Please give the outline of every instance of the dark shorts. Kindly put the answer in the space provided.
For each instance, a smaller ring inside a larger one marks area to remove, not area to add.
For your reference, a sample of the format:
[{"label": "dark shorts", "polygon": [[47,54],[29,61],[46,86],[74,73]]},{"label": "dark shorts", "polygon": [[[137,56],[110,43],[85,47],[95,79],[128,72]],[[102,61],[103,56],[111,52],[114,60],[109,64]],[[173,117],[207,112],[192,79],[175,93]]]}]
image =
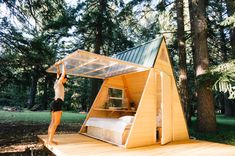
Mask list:
[{"label": "dark shorts", "polygon": [[51,102],[51,111],[56,112],[57,111],[61,111],[62,110],[62,106],[64,102],[63,101],[62,99],[58,98],[58,99]]}]

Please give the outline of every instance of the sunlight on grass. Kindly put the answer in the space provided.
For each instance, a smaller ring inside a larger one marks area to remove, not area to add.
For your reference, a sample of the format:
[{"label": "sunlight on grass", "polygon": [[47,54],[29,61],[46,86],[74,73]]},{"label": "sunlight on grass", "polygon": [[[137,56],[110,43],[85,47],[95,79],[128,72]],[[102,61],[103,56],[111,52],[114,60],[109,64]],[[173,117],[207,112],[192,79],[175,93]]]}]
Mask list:
[{"label": "sunlight on grass", "polygon": [[[20,122],[25,123],[49,123],[51,118],[50,112],[48,111],[35,112],[31,111],[16,112],[0,111],[0,123],[9,123]],[[83,122],[86,116],[85,114],[82,114],[70,112],[63,112],[62,119],[61,117],[61,122],[74,123],[79,122],[79,123]]]}]

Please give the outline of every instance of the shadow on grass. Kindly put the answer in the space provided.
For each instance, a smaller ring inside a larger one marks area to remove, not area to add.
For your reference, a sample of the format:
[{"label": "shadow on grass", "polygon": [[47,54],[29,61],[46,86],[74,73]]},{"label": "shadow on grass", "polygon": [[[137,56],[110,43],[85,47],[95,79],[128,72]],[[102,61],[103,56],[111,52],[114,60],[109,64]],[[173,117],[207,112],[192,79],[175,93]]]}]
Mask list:
[{"label": "shadow on grass", "polygon": [[217,131],[215,132],[205,133],[197,132],[196,129],[196,117],[192,118],[192,124],[189,128],[190,137],[191,136],[196,137],[196,139],[200,140],[204,140],[209,141],[221,143],[233,145],[235,145],[235,117],[226,117],[222,115],[217,115],[216,119],[217,121]]}]

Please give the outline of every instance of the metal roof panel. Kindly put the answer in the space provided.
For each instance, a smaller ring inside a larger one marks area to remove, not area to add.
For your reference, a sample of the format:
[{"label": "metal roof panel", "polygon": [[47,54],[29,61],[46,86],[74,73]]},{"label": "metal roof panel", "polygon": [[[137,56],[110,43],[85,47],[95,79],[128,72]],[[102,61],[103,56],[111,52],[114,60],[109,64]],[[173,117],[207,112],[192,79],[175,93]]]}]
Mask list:
[{"label": "metal roof panel", "polygon": [[148,42],[144,43],[143,44],[127,50],[122,52],[119,52],[111,56],[114,58],[116,58],[125,61],[142,65],[146,67],[153,67],[154,63],[154,62],[156,59],[158,51],[160,47],[161,41],[162,43],[163,36],[161,36],[157,38]]}]

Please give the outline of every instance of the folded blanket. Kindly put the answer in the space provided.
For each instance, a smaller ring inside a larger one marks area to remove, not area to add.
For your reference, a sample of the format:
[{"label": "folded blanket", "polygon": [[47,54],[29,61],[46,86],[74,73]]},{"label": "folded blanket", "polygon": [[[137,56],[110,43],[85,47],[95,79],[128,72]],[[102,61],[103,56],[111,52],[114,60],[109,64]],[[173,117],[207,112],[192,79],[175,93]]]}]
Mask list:
[{"label": "folded blanket", "polygon": [[101,128],[106,129],[117,132],[122,133],[124,132],[125,128],[130,127],[131,125],[131,124],[120,119],[110,118],[105,118],[91,117],[91,119],[90,117],[86,123],[86,126],[92,126]]}]

